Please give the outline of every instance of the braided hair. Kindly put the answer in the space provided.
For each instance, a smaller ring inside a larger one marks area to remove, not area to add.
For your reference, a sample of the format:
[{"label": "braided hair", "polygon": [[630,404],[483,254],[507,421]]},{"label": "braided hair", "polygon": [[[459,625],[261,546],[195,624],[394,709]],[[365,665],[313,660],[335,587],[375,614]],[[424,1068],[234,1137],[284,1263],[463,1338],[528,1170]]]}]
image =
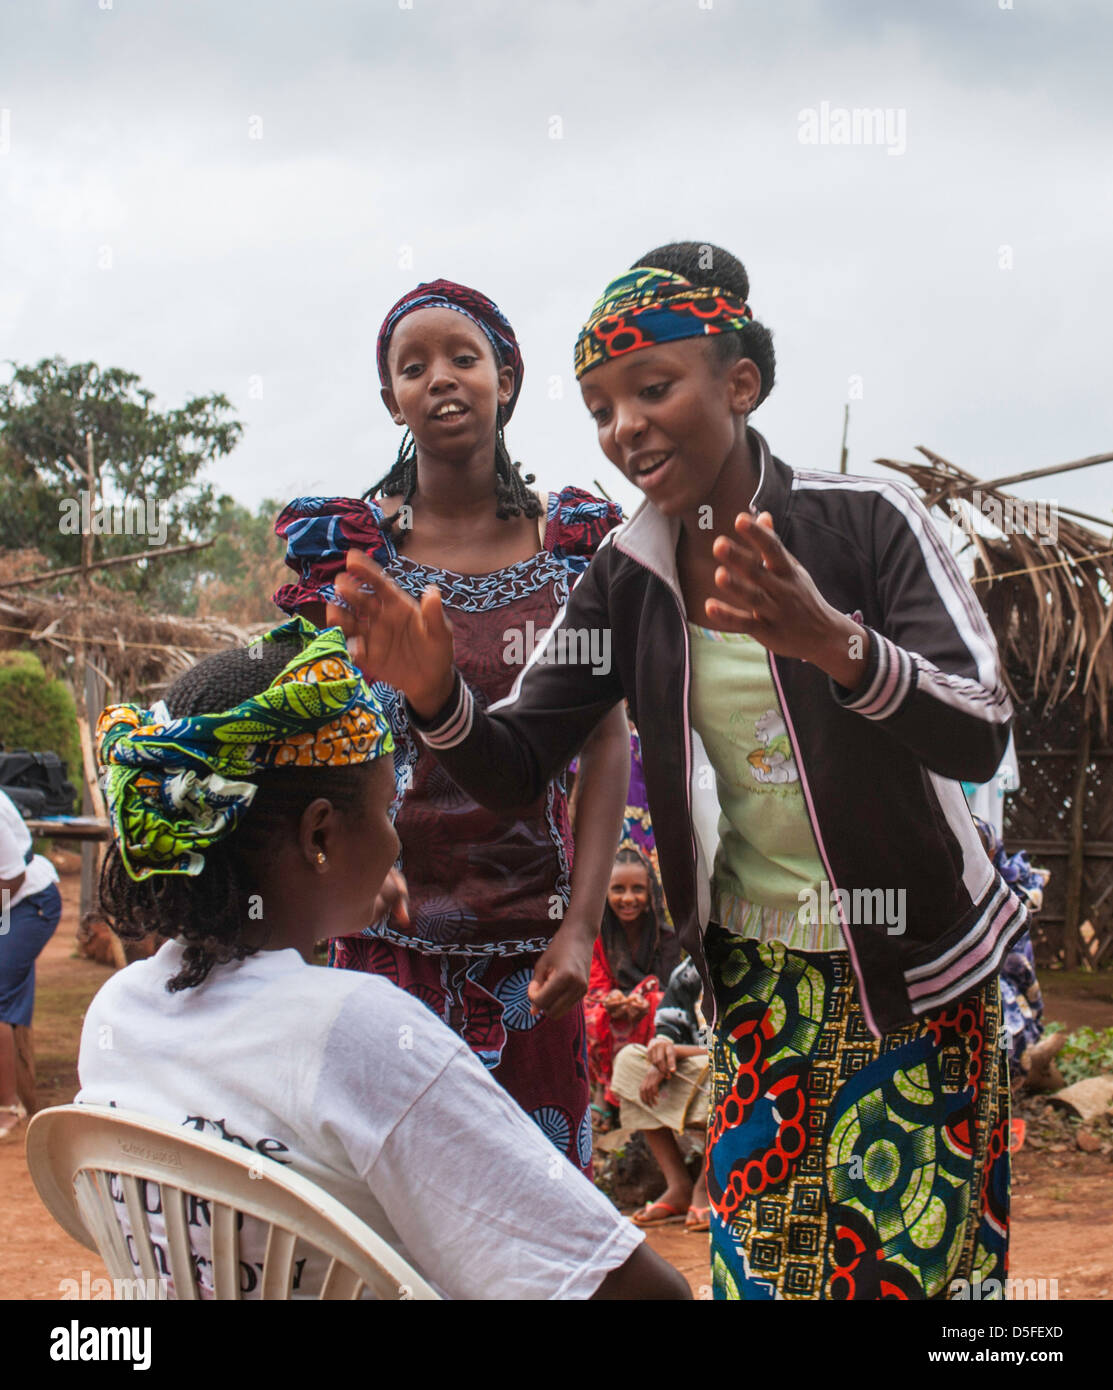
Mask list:
[{"label": "braided hair", "polygon": [[[199,875],[157,874],[137,882],[126,871],[117,842],[113,842],[103,864],[99,888],[101,911],[123,940],[139,940],[149,935],[176,938],[186,943],[182,969],[166,984],[171,993],[203,983],[214,965],[246,959],[260,948],[248,943],[247,897],[262,893],[261,882],[270,879],[269,866],[289,845],[307,805],[317,798],[327,798],[342,815],[357,816],[363,812],[363,786],[359,775],[375,763],[339,768],[303,767],[261,770],[250,778],[259,788],[237,830],[207,849]],[[217,653],[189,669],[167,689],[164,699],[171,716],[177,718],[231,708],[266,689],[300,651],[294,642],[267,642]]]},{"label": "braided hair", "polygon": [[[726,250],[708,243],[680,242],[658,247],[644,254],[631,268],[646,267],[680,274],[694,285],[706,287],[718,286],[746,300],[749,295],[749,279],[743,263]],[[742,359],[751,359],[759,369],[762,385],[753,408],[761,404],[773,388],[775,376],[775,356],[771,331],[760,323],[753,320],[740,330],[710,335],[708,341],[715,360],[723,366]]]},{"label": "braided hair", "polygon": [[[534,473],[522,475],[520,462],[512,462],[504,437],[504,412],[500,404],[496,418],[495,461],[495,480],[496,516],[502,520],[523,516],[536,519],[542,515],[541,501],[528,485],[536,481]],[[418,485],[416,441],[408,427],[405,431],[394,466],[362,495],[367,502],[377,496],[387,497],[401,495],[403,499],[397,512],[383,520],[382,529],[390,535],[403,508],[409,505]]]}]

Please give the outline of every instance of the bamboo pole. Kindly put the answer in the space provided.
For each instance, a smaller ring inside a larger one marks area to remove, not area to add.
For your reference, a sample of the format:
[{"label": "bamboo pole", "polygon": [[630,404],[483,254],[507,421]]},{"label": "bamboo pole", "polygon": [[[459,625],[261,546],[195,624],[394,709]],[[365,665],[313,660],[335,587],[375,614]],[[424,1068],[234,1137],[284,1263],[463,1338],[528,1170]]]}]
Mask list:
[{"label": "bamboo pole", "polygon": [[[82,750],[82,814],[95,814],[96,768],[92,753],[85,644],[84,640],[86,611],[90,597],[89,571],[93,561],[94,538],[91,530],[82,532],[79,589],[79,603],[76,614],[77,638],[73,672],[73,683],[80,741]],[[79,921],[83,920],[95,901],[99,854],[95,844],[86,841],[81,848]],[[92,432],[86,432],[85,484],[89,497],[90,516],[95,505],[97,494],[97,479]]]},{"label": "bamboo pole", "polygon": [[1087,769],[1090,759],[1091,735],[1090,720],[1083,716],[1072,791],[1070,829],[1070,845],[1065,888],[1064,964],[1067,969],[1077,968],[1081,960],[1080,929],[1085,843],[1085,798]]},{"label": "bamboo pole", "polygon": [[0,590],[15,588],[41,583],[56,578],[80,573],[84,575],[92,571],[134,562],[141,559],[157,559],[210,547],[215,542],[211,540],[153,548],[121,556],[94,561],[90,563],[54,569],[34,576],[0,582]]},{"label": "bamboo pole", "polygon": [[[947,493],[951,496],[958,496],[978,488],[987,487],[995,489],[1014,484],[1038,479],[1113,461],[1113,453],[1092,456],[1062,464],[1028,471],[999,478],[961,482],[947,488]],[[929,452],[918,445],[928,457],[932,457]]]}]

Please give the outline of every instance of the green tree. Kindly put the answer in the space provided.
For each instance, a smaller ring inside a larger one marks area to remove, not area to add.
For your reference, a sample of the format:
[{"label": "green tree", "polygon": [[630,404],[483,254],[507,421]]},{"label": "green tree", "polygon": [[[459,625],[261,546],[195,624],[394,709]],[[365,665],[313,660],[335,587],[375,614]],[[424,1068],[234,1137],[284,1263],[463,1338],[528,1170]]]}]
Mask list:
[{"label": "green tree", "polygon": [[271,599],[274,590],[294,577],[284,564],[284,544],[274,533],[274,520],[284,504],[271,500],[262,501],[254,512],[227,495],[218,499],[219,509],[213,546],[197,555],[193,586],[185,612],[200,617],[218,617],[237,624],[278,623],[284,618]]},{"label": "green tree", "polygon": [[[71,364],[56,356],[32,366],[14,364],[11,380],[0,388],[0,548],[35,546],[57,567],[81,562],[81,536],[63,528],[86,487],[86,435],[91,433],[101,495],[107,506],[152,501],[146,516],[166,523],[165,544],[180,544],[207,538],[218,517],[221,503],[203,476],[207,467],[233,450],[243,432],[225,395],[191,397],[182,407],[162,412],[153,407],[154,393],[141,386],[139,376],[119,368],[102,369],[92,362]],[[134,592],[149,603],[157,589],[161,602],[173,608],[187,594],[196,559],[188,555],[100,571],[97,583]],[[95,538],[95,559],[142,550],[148,535],[102,534]]]}]

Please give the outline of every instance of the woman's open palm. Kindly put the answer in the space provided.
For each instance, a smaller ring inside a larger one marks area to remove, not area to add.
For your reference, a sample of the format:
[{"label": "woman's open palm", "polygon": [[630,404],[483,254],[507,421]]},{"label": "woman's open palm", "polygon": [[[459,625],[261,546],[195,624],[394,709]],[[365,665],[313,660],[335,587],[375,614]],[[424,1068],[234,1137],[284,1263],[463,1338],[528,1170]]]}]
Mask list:
[{"label": "woman's open palm", "polygon": [[434,587],[426,588],[419,602],[394,584],[384,571],[364,554],[354,550],[348,553],[346,571],[337,577],[336,588],[347,606],[327,605],[327,622],[344,630],[350,656],[368,680],[383,681],[402,692],[422,717],[432,718],[451,694],[453,675],[453,635],[442,606],[440,592]]}]

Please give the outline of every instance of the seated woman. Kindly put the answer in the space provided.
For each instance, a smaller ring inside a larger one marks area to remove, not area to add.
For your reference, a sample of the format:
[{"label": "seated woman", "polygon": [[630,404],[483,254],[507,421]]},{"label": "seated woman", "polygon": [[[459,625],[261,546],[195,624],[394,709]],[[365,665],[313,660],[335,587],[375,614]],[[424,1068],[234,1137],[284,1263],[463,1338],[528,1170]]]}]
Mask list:
[{"label": "seated woman", "polygon": [[639,850],[631,845],[618,849],[599,936],[594,947],[588,995],[585,1001],[587,1022],[589,1071],[595,1094],[592,1108],[599,1117],[601,1130],[610,1129],[617,1118],[617,1099],[609,1089],[616,1049],[631,1043],[647,1043],[653,1035],[654,1017],[661,995],[660,980],[667,980],[682,954],[675,933],[666,923],[661,889],[649,862]]},{"label": "seated woman", "polygon": [[642,1227],[674,1221],[686,1211],[685,1228],[688,1232],[709,1230],[710,1212],[704,1169],[694,1185],[688,1173],[676,1138],[687,1129],[706,1129],[709,1108],[710,1070],[704,1023],[699,1009],[702,986],[698,971],[690,958],[675,968],[656,1012],[655,1035],[649,1045],[633,1044],[624,1047],[615,1058],[611,1088],[620,1100],[620,1122],[623,1129],[642,1132],[667,1182],[665,1192],[631,1219]]},{"label": "seated woman", "polygon": [[[453,1298],[687,1297],[686,1281],[639,1242],[640,1237],[491,1078],[471,1050],[420,1002],[379,976],[310,965],[316,942],[358,931],[385,911],[383,883],[399,847],[388,813],[394,792],[391,735],[381,707],[347,657],[342,634],[295,618],[251,645],[206,659],[169,687],[164,707],[114,706],[103,712],[96,732],[115,838],[102,872],[101,903],[122,936],[134,938],[157,931],[171,938],[155,956],[114,974],[90,1004],[81,1037],[79,1103],[119,1106],[232,1140],[315,1181],[384,1236],[442,1292]],[[248,1220],[241,1234],[241,1289],[257,1298],[262,1232]],[[295,1295],[318,1291],[327,1259],[298,1265]],[[192,1245],[203,1291],[212,1290],[201,1214]]]}]

